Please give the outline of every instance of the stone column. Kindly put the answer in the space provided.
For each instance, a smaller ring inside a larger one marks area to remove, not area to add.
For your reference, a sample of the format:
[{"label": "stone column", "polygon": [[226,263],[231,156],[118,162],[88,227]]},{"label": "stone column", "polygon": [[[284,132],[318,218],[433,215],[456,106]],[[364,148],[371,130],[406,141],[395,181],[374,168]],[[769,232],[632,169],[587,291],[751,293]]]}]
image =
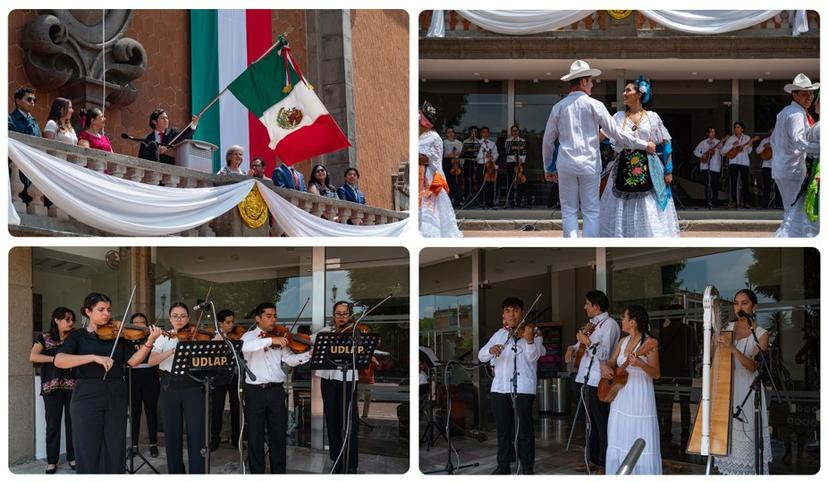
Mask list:
[{"label": "stone column", "polygon": [[155,312],[154,301],[154,285],[151,261],[151,247],[131,247],[129,259],[131,285],[134,284],[137,286],[133,304],[132,313],[141,312],[147,315],[150,324],[154,323],[154,316]]},{"label": "stone column", "polygon": [[13,465],[34,459],[35,453],[35,392],[33,386],[33,366],[28,357],[31,349],[33,312],[33,284],[32,247],[16,247],[9,252],[9,305],[8,319],[9,323],[8,342],[8,464]]},{"label": "stone column", "polygon": [[352,74],[353,62],[351,42],[351,23],[349,10],[308,10],[306,20],[308,76],[319,97],[350,141],[352,147],[322,156],[320,161],[327,166],[333,184],[338,186],[344,183],[344,172],[349,166],[358,168],[356,147],[356,120],[353,78]]}]

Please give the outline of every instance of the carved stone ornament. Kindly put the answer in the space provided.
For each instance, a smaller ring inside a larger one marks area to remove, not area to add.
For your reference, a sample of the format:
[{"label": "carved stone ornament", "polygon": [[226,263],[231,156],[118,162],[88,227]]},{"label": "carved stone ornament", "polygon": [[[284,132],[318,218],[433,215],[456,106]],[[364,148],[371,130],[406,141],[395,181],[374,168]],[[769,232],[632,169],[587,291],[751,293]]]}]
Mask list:
[{"label": "carved stone ornament", "polygon": [[136,40],[124,36],[132,16],[132,10],[39,10],[37,15],[26,24],[22,32],[21,44],[25,53],[24,66],[28,78],[35,87],[45,90],[55,90],[79,105],[104,107],[109,105],[126,106],[135,101],[139,92],[131,82],[144,74],[147,67],[147,54],[143,46]]}]

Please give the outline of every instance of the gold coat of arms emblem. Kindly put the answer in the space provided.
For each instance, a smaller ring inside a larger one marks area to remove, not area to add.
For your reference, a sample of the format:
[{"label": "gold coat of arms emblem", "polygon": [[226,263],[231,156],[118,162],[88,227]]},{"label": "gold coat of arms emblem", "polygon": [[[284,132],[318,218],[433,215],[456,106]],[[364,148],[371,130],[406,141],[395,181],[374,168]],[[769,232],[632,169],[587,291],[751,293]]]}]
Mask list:
[{"label": "gold coat of arms emblem", "polygon": [[277,124],[283,129],[289,130],[297,127],[304,117],[303,112],[299,109],[294,107],[290,108],[283,107],[279,109],[277,116]]}]

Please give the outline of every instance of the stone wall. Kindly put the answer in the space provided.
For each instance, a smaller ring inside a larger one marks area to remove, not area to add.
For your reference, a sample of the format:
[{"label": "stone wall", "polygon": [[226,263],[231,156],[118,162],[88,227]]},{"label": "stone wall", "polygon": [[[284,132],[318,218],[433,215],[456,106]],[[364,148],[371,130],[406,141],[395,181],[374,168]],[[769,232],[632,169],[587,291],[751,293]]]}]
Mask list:
[{"label": "stone wall", "polygon": [[357,165],[361,175],[360,186],[365,193],[369,204],[386,208],[392,208],[391,174],[396,172],[400,163],[409,158],[409,122],[410,118],[409,101],[409,17],[405,10],[351,10],[351,17],[353,58],[354,64],[353,74],[354,94],[356,107]]},{"label": "stone wall", "polygon": [[35,424],[34,419],[35,409],[33,381],[34,369],[29,359],[32,343],[33,300],[32,283],[32,249],[28,247],[18,247],[10,250],[8,254],[9,285],[8,330],[8,430],[8,465],[30,460],[35,453]]}]

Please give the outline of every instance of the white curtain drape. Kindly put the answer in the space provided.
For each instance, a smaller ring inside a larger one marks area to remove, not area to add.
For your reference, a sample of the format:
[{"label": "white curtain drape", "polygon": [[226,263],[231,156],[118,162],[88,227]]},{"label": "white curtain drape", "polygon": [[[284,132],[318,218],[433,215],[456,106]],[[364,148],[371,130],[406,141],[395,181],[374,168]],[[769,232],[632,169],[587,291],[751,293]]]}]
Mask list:
[{"label": "white curtain drape", "polygon": [[459,14],[471,22],[487,30],[505,35],[526,35],[558,30],[582,19],[592,14],[595,10],[465,10],[458,10]]},{"label": "white curtain drape", "polygon": [[[679,31],[698,34],[722,34],[747,28],[770,19],[781,12],[781,10],[639,10],[642,14],[664,26]],[[489,31],[509,35],[526,35],[552,31],[565,27],[586,17],[594,12],[589,10],[577,11],[533,10],[497,10],[493,11],[475,10],[457,10],[459,14],[473,23]],[[434,9],[427,37],[443,37],[445,33],[444,11]],[[807,15],[805,10],[792,11],[792,35],[796,36],[808,31]]]},{"label": "white curtain drape", "polygon": [[[311,215],[283,198],[258,181],[252,179],[225,186],[205,188],[181,188],[154,186],[115,177],[81,167],[60,159],[13,139],[9,139],[9,157],[43,194],[72,217],[89,226],[114,234],[130,236],[159,236],[179,233],[203,225],[238,205],[245,197],[256,183],[274,217],[290,236],[400,236],[408,225],[408,219],[387,225],[356,226],[340,224]],[[10,208],[9,223],[15,222]]]}]

